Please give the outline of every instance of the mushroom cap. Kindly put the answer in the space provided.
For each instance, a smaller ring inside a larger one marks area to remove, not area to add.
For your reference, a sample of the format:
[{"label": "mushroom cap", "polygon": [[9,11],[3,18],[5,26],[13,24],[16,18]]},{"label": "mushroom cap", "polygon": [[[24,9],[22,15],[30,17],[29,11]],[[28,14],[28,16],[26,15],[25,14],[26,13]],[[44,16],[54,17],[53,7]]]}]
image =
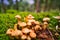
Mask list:
[{"label": "mushroom cap", "polygon": [[23,28],[22,31],[22,32],[26,34],[30,32],[31,31],[27,28]]},{"label": "mushroom cap", "polygon": [[22,36],[23,35],[22,31],[18,30],[15,30],[16,36]]},{"label": "mushroom cap", "polygon": [[31,19],[33,20],[28,20],[28,22],[35,22],[35,20]]},{"label": "mushroom cap", "polygon": [[34,30],[32,29],[30,29],[30,32],[34,32]]},{"label": "mushroom cap", "polygon": [[16,36],[16,32],[15,31],[11,33],[11,36]]},{"label": "mushroom cap", "polygon": [[45,22],[43,23],[46,25],[49,23]]},{"label": "mushroom cap", "polygon": [[36,31],[40,29],[40,27],[41,26],[37,25],[34,27]]},{"label": "mushroom cap", "polygon": [[16,15],[15,18],[21,18],[21,16],[20,15]]},{"label": "mushroom cap", "polygon": [[25,40],[23,39],[27,39],[27,36],[26,35],[22,35],[21,38],[21,39]]},{"label": "mushroom cap", "polygon": [[32,32],[30,32],[30,37],[32,38],[36,38],[36,33]]},{"label": "mushroom cap", "polygon": [[9,35],[13,32],[15,31],[12,29],[8,29],[6,33],[7,34]]},{"label": "mushroom cap", "polygon": [[55,35],[58,36],[59,35],[56,31]]},{"label": "mushroom cap", "polygon": [[27,24],[25,22],[17,23],[20,25],[18,26],[25,27]]},{"label": "mushroom cap", "polygon": [[29,36],[28,35],[27,40],[31,40],[31,37]]},{"label": "mushroom cap", "polygon": [[34,17],[30,14],[26,17],[29,19],[33,19]]},{"label": "mushroom cap", "polygon": [[37,21],[35,21],[35,24],[39,25],[41,24]]},{"label": "mushroom cap", "polygon": [[32,25],[31,22],[27,22],[27,25],[31,26]]},{"label": "mushroom cap", "polygon": [[42,28],[38,25],[37,25],[34,27],[36,31],[38,30],[42,30]]},{"label": "mushroom cap", "polygon": [[53,18],[60,19],[60,16],[57,16]]},{"label": "mushroom cap", "polygon": [[42,19],[44,20],[42,21],[49,21],[51,19],[47,17],[46,17]]}]

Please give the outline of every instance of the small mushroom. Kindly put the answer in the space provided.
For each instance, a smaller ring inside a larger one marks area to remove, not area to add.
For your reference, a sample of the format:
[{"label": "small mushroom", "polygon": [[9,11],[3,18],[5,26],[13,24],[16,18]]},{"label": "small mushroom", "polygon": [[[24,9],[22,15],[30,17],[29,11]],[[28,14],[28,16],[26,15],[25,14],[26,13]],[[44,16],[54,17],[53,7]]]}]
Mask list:
[{"label": "small mushroom", "polygon": [[23,40],[27,39],[27,35],[22,35],[21,38]]},{"label": "small mushroom", "polygon": [[37,25],[39,25],[41,24],[37,21],[35,21],[36,26]]},{"label": "small mushroom", "polygon": [[25,22],[21,22],[20,19],[22,18],[18,15],[14,16],[18,19],[18,25],[22,27],[26,26],[26,23]]},{"label": "small mushroom", "polygon": [[27,40],[31,40],[31,37],[29,36],[28,35]]},{"label": "small mushroom", "polygon": [[30,32],[30,37],[32,38],[36,38],[36,33],[32,32]]},{"label": "small mushroom", "polygon": [[29,19],[34,19],[34,17],[30,14],[26,17]]},{"label": "small mushroom", "polygon": [[26,22],[29,22],[29,20],[33,20],[34,18],[30,13],[25,19]]},{"label": "small mushroom", "polygon": [[58,36],[59,35],[56,31],[55,35]]},{"label": "small mushroom", "polygon": [[44,24],[42,28],[43,28],[44,31],[47,27],[48,25],[48,23],[47,22],[44,22]]},{"label": "small mushroom", "polygon": [[34,27],[36,31],[38,30],[42,30],[42,28],[38,25],[37,25]]},{"label": "small mushroom", "polygon": [[42,21],[49,21],[51,19],[47,17],[46,17],[42,19],[44,20]]},{"label": "small mushroom", "polygon": [[27,34],[31,31],[27,28],[23,28],[22,31],[23,33]]},{"label": "small mushroom", "polygon": [[18,25],[23,28],[24,27],[27,25],[25,22],[19,22]]},{"label": "small mushroom", "polygon": [[21,16],[20,15],[16,15],[15,18],[17,18],[19,21],[21,18]]},{"label": "small mushroom", "polygon": [[60,19],[60,16],[57,16],[53,18]]},{"label": "small mushroom", "polygon": [[6,34],[11,35],[13,31],[14,33],[14,30],[12,29],[8,29],[6,33]]},{"label": "small mushroom", "polygon": [[15,30],[16,36],[22,36],[23,35],[22,31],[18,30]]},{"label": "small mushroom", "polygon": [[32,25],[31,22],[27,22],[27,25],[30,26]]},{"label": "small mushroom", "polygon": [[16,23],[14,26],[14,30],[18,30],[17,27],[18,27]]},{"label": "small mushroom", "polygon": [[30,32],[34,32],[34,30],[32,29],[30,29]]}]

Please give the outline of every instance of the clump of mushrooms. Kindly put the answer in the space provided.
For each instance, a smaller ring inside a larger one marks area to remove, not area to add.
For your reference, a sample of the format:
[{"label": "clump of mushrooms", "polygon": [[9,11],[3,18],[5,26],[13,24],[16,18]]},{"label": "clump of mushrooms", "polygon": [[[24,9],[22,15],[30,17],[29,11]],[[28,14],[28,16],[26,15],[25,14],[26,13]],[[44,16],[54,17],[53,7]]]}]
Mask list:
[{"label": "clump of mushrooms", "polygon": [[[32,38],[36,38],[37,34],[36,36],[36,31],[44,29],[45,30],[48,24],[47,21],[51,20],[47,17],[42,20],[44,21],[43,25],[44,23],[43,27],[40,26],[40,22],[33,19],[35,18],[30,14],[26,17],[25,16],[25,21],[27,22],[22,22],[21,20],[21,16],[20,15],[16,15],[15,18],[17,18],[18,21],[17,24],[14,25],[14,29],[8,29],[6,33],[7,34],[11,36],[13,36],[17,38],[17,39],[21,38],[23,40],[28,39],[26,40],[31,40]],[[42,33],[40,36],[41,37],[43,37]],[[43,36],[48,37],[46,35]],[[20,28],[22,29],[17,29]]]}]

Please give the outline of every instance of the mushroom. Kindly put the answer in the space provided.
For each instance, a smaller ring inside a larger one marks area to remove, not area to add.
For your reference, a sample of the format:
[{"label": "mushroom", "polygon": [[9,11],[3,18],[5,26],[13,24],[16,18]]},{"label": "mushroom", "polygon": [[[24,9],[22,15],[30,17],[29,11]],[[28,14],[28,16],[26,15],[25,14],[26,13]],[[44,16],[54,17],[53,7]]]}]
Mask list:
[{"label": "mushroom", "polygon": [[53,18],[60,19],[60,16],[57,16]]},{"label": "mushroom", "polygon": [[56,31],[55,35],[58,36],[59,35]]},{"label": "mushroom", "polygon": [[29,22],[29,20],[33,20],[34,18],[30,13],[25,19],[26,22]]},{"label": "mushroom", "polygon": [[24,33],[21,37],[21,39],[25,40],[26,38],[27,40],[27,35],[24,35]]},{"label": "mushroom", "polygon": [[37,21],[33,22],[37,25],[39,25],[41,24]]},{"label": "mushroom", "polygon": [[28,35],[27,40],[31,40],[31,37],[29,36]]},{"label": "mushroom", "polygon": [[36,38],[36,33],[32,32],[30,32],[30,37],[32,38]]},{"label": "mushroom", "polygon": [[27,22],[27,25],[30,26],[32,25],[31,22]]},{"label": "mushroom", "polygon": [[34,17],[30,14],[26,17],[29,19],[34,19]]},{"label": "mushroom", "polygon": [[44,31],[47,27],[48,25],[48,23],[47,22],[44,22],[44,24],[42,28],[43,28]]},{"label": "mushroom", "polygon": [[11,36],[14,36],[12,37],[16,36],[16,32],[15,31],[11,33]]},{"label": "mushroom", "polygon": [[17,15],[14,17],[18,19],[18,22],[20,22],[21,16]]},{"label": "mushroom", "polygon": [[49,21],[51,19],[47,17],[46,17],[42,19],[44,20],[42,21]]},{"label": "mushroom", "polygon": [[37,30],[41,30],[43,29],[39,26],[41,25],[37,25],[34,27],[37,32]]},{"label": "mushroom", "polygon": [[13,31],[14,33],[14,30],[12,29],[8,29],[6,33],[6,34],[11,35]]},{"label": "mushroom", "polygon": [[15,30],[16,36],[22,36],[23,34],[21,30]]},{"label": "mushroom", "polygon": [[30,29],[30,32],[34,32],[34,30],[32,29]]},{"label": "mushroom", "polygon": [[23,33],[27,34],[31,31],[27,28],[23,28],[22,31]]},{"label": "mushroom", "polygon": [[42,24],[44,24],[43,27],[44,31],[46,29],[48,25],[48,21],[51,19],[47,17],[45,18],[43,18],[44,23]]},{"label": "mushroom", "polygon": [[14,30],[18,30],[17,27],[18,27],[16,23],[14,26]]},{"label": "mushroom", "polygon": [[24,27],[27,25],[25,22],[19,22],[19,24],[18,22],[19,26],[23,28]]},{"label": "mushroom", "polygon": [[14,16],[18,19],[18,25],[21,27],[25,27],[27,25],[25,24],[27,23],[23,22],[20,21],[21,17],[18,15]]}]

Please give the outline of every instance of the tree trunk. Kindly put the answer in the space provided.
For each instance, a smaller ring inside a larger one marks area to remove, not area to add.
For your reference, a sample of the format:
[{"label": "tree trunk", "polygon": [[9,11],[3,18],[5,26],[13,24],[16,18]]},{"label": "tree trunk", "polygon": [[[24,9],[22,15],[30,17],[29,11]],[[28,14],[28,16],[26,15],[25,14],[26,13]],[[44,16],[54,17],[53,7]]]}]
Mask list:
[{"label": "tree trunk", "polygon": [[18,12],[19,9],[18,0],[16,0],[16,9]]},{"label": "tree trunk", "polygon": [[53,0],[52,7],[52,9],[56,9],[57,5],[56,4],[56,0]]},{"label": "tree trunk", "polygon": [[2,6],[2,12],[5,13],[6,13],[6,6],[5,6],[3,1],[5,0],[1,0]]},{"label": "tree trunk", "polygon": [[45,2],[44,11],[47,11],[48,5],[48,0],[45,0]]},{"label": "tree trunk", "polygon": [[40,12],[41,10],[41,0],[36,0],[36,12]]},{"label": "tree trunk", "polygon": [[8,9],[13,9],[13,1],[12,0],[8,0],[10,4],[9,3]]}]

